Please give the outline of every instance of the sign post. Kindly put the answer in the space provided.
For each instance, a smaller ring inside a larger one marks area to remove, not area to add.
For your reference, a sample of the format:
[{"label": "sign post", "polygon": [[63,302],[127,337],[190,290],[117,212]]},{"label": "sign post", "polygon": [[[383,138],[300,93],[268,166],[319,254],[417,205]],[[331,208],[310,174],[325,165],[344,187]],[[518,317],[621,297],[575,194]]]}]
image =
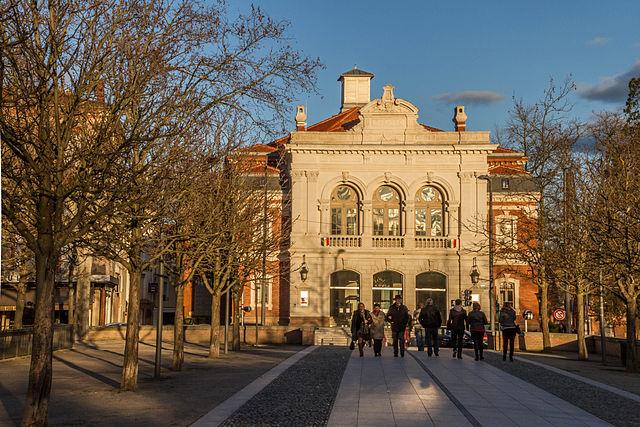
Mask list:
[{"label": "sign post", "polygon": [[565,320],[566,316],[566,311],[562,308],[558,308],[554,310],[553,315],[554,319],[557,321],[561,321]]}]

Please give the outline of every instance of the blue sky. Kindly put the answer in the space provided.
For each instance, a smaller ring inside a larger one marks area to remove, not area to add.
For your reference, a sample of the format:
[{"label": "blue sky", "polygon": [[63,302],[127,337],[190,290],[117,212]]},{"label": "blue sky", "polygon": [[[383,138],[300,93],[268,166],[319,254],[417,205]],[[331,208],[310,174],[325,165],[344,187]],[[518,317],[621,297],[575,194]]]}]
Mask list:
[{"label": "blue sky", "polygon": [[318,73],[318,94],[300,94],[299,103],[307,104],[309,124],[314,123],[338,112],[340,89],[337,77],[355,65],[376,75],[372,83],[372,98],[381,96],[383,84],[394,84],[396,96],[410,101],[420,109],[420,122],[448,130],[452,129],[453,106],[458,103],[467,105],[468,130],[493,130],[505,122],[514,96],[530,101],[540,98],[551,77],[560,81],[571,74],[577,85],[574,115],[587,120],[593,111],[618,108],[624,104],[625,77],[640,74],[640,1],[433,1],[332,1],[271,0],[255,3],[272,16],[290,21],[289,35],[295,46],[309,56],[320,58],[326,68]]}]

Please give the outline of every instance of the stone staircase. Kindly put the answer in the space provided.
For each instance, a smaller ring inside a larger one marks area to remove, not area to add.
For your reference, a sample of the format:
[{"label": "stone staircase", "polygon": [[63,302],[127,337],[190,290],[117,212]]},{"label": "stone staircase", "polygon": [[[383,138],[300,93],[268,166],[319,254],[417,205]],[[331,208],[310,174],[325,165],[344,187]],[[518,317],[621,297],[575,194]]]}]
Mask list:
[{"label": "stone staircase", "polygon": [[349,327],[317,327],[314,332],[314,345],[325,345],[348,346],[351,341],[351,333]]}]

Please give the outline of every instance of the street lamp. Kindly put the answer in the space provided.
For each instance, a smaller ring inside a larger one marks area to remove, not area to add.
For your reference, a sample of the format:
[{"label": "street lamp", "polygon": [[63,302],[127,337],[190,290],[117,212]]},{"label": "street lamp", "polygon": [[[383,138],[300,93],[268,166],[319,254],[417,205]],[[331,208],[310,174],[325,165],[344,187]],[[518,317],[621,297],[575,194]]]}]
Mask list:
[{"label": "street lamp", "polygon": [[477,285],[479,281],[480,273],[479,273],[476,261],[476,256],[475,258],[474,256],[473,261],[472,269],[470,273],[471,283],[472,281],[473,287]]},{"label": "street lamp", "polygon": [[487,181],[488,185],[489,201],[489,225],[488,230],[489,244],[488,248],[489,256],[489,293],[490,315],[491,334],[492,334],[494,350],[496,346],[495,338],[496,340],[495,327],[495,312],[494,307],[495,299],[494,295],[495,289],[494,283],[493,264],[494,253],[493,246],[494,235],[493,228],[493,195],[491,179],[488,175],[481,175],[476,178]]},{"label": "street lamp", "polygon": [[308,276],[309,270],[306,263],[305,255],[303,255],[303,261],[300,268],[300,275],[302,282],[305,282]]}]

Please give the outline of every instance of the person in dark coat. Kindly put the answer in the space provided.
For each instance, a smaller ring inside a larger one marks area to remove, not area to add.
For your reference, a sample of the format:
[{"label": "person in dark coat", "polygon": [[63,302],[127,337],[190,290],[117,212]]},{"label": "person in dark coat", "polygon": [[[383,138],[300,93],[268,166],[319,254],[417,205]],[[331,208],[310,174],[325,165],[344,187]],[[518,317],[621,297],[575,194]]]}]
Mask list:
[{"label": "person in dark coat", "polygon": [[358,310],[353,313],[351,324],[352,341],[357,341],[360,357],[364,355],[363,349],[365,345],[371,338],[370,326],[372,322],[372,318],[370,312],[365,309],[365,303],[358,303]]},{"label": "person in dark coat", "polygon": [[450,310],[447,324],[447,328],[451,331],[451,341],[453,349],[453,357],[455,358],[462,359],[462,351],[465,327],[465,322],[467,317],[467,313],[462,306],[462,301],[456,298],[454,307]]},{"label": "person in dark coat", "polygon": [[442,324],[442,318],[439,309],[433,304],[433,300],[431,298],[427,298],[426,302],[426,306],[422,308],[418,317],[418,320],[425,330],[428,357],[432,357],[432,353],[439,357],[439,329]]},{"label": "person in dark coat", "polygon": [[514,347],[516,332],[517,334],[516,313],[512,306],[511,302],[505,302],[500,311],[498,320],[503,337],[503,361],[506,361],[508,347],[509,349],[509,358],[512,363],[513,361]]},{"label": "person in dark coat", "polygon": [[400,350],[400,356],[404,358],[405,348],[405,332],[411,321],[411,315],[407,307],[402,304],[402,298],[399,294],[394,297],[394,302],[388,310],[386,320],[391,324],[394,353],[394,357],[398,357],[398,350]]},{"label": "person in dark coat", "polygon": [[474,344],[475,360],[484,360],[483,353],[483,343],[485,332],[485,326],[488,322],[485,313],[481,309],[481,305],[477,302],[473,302],[473,310],[468,314],[466,322]]}]

